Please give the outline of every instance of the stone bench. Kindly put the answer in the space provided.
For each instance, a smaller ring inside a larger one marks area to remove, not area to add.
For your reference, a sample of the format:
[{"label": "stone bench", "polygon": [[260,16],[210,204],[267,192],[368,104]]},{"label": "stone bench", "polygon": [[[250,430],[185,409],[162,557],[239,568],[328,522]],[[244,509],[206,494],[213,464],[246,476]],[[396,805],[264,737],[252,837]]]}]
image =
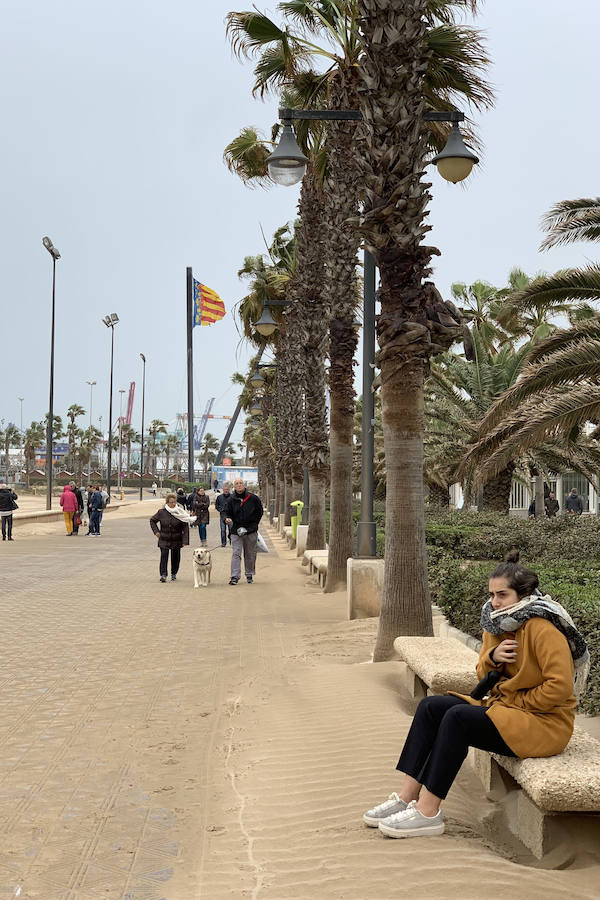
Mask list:
[{"label": "stone bench", "polygon": [[407,688],[414,699],[425,697],[428,692],[435,694],[443,694],[450,690],[468,694],[476,685],[478,681],[475,671],[477,654],[455,640],[442,638],[426,637],[400,636],[394,642],[394,647],[400,659],[406,662],[408,671]]},{"label": "stone bench", "polygon": [[308,566],[309,574],[313,574],[316,570],[316,563],[318,559],[324,558],[328,557],[328,549],[321,549],[319,550],[306,550],[303,555],[302,564],[304,566]]},{"label": "stone bench", "polygon": [[283,530],[283,536],[287,543],[290,549],[295,549],[295,540],[292,533],[292,526],[285,526]]},{"label": "stone bench", "polygon": [[[473,748],[470,753],[472,763],[483,784],[489,798],[500,802],[507,825],[536,858],[543,859],[555,867],[564,866],[573,856],[575,844],[592,848],[600,845],[600,742],[577,726],[567,747],[561,754],[552,757],[520,759],[493,754]],[[451,690],[468,694],[478,681],[474,672],[478,654],[454,639],[402,636],[393,641],[396,652],[408,667],[408,690],[414,698],[426,696],[427,692],[440,694]]]},{"label": "stone bench", "polygon": [[324,556],[325,557],[317,557],[313,564],[313,569],[316,574],[316,579],[320,586],[324,587],[327,577],[328,557]]}]

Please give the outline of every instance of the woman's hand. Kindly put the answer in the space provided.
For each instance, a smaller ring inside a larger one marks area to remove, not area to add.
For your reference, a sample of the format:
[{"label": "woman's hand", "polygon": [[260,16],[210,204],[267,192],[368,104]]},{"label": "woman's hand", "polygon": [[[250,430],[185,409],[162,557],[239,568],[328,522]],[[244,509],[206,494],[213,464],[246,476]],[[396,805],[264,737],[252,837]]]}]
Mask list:
[{"label": "woman's hand", "polygon": [[511,663],[516,661],[518,642],[514,640],[505,639],[493,650],[492,657],[493,661],[497,664],[504,663]]},{"label": "woman's hand", "polygon": [[232,524],[232,519],[230,518],[226,518],[225,520],[226,524]]}]

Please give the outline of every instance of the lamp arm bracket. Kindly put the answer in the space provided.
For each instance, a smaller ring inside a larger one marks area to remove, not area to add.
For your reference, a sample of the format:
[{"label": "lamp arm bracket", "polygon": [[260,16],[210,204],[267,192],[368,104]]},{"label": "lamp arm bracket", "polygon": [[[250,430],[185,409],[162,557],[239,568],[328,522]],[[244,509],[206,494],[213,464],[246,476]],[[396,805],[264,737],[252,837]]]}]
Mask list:
[{"label": "lamp arm bracket", "polygon": [[[287,122],[294,120],[325,120],[338,121],[351,120],[362,121],[362,114],[360,110],[310,110],[286,108],[279,108],[278,112],[280,120]],[[465,117],[463,112],[455,110],[447,111],[428,111],[423,116],[424,121],[462,122]]]}]

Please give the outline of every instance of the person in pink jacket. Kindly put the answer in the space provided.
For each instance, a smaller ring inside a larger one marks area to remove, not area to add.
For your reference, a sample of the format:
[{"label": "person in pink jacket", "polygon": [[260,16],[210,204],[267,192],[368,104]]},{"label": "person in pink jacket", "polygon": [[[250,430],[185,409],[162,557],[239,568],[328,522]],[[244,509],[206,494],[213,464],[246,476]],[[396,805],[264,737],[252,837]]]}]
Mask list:
[{"label": "person in pink jacket", "polygon": [[73,521],[74,515],[78,510],[78,501],[76,496],[69,485],[65,485],[60,498],[60,504],[63,509],[63,513],[66,529],[67,536],[73,536]]}]

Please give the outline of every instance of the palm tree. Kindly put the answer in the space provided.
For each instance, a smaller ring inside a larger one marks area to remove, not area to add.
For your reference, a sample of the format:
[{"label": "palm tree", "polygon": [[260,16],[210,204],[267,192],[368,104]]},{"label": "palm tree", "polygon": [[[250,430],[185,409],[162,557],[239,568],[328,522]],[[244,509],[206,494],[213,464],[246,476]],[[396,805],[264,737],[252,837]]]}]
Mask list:
[{"label": "palm tree", "polygon": [[4,447],[5,461],[6,480],[9,481],[9,451],[10,447],[19,447],[21,444],[21,434],[18,428],[10,422],[3,431],[0,431],[0,441]]},{"label": "palm tree", "polygon": [[172,455],[179,449],[180,441],[178,437],[174,434],[168,434],[162,446],[163,452],[165,456],[165,473],[168,477],[169,471],[169,462]]},{"label": "palm tree", "polygon": [[206,482],[209,478],[208,470],[209,462],[209,457],[211,462],[214,460],[215,456],[214,451],[219,450],[220,443],[216,437],[209,432],[206,432],[203,441],[201,450],[203,459],[204,473],[204,479]]},{"label": "palm tree", "polygon": [[66,434],[69,446],[68,459],[69,470],[73,468],[75,456],[74,456],[79,430],[75,423],[75,419],[85,414],[85,410],[80,404],[72,404],[68,409],[66,414],[69,421],[66,430]]},{"label": "palm tree", "polygon": [[156,469],[156,458],[160,445],[160,443],[157,438],[157,434],[166,434],[168,425],[160,420],[152,420],[149,427],[148,456],[148,470],[150,467],[150,459],[152,456],[152,472],[155,473]]},{"label": "palm tree", "polygon": [[43,423],[33,421],[25,432],[25,439],[24,452],[25,460],[26,482],[27,490],[30,486],[30,474],[36,459],[36,448],[40,447],[43,443],[45,438],[45,427]]},{"label": "palm tree", "polygon": [[122,444],[126,449],[126,472],[129,473],[130,469],[131,446],[133,442],[138,440],[135,429],[129,424],[125,422],[121,424],[121,440]]},{"label": "palm tree", "polygon": [[393,639],[399,634],[433,634],[425,554],[423,480],[424,379],[430,357],[448,349],[463,333],[458,310],[444,301],[428,278],[431,259],[439,251],[422,243],[429,228],[425,223],[430,195],[421,179],[430,138],[423,116],[433,96],[450,104],[457,94],[479,106],[490,105],[491,95],[479,74],[487,62],[479,37],[472,30],[462,61],[462,85],[456,80],[440,82],[435,73],[435,60],[430,41],[441,15],[451,22],[454,12],[453,6],[419,0],[406,0],[402,5],[390,0],[358,0],[362,50],[358,69],[362,79],[361,106],[364,124],[360,168],[366,196],[359,226],[379,268],[381,312],[377,323],[387,481],[385,567],[382,605],[374,661],[386,660],[393,652]]},{"label": "palm tree", "polygon": [[[561,434],[573,439],[588,422],[597,425],[600,421],[600,392],[598,388],[600,373],[600,314],[594,305],[600,298],[600,264],[592,264],[582,269],[568,269],[549,276],[539,276],[508,297],[507,304],[521,317],[541,310],[568,313],[572,327],[555,331],[532,347],[519,382],[499,398],[482,423],[481,439],[465,460],[465,467],[481,467],[486,473],[494,473],[506,457],[514,440],[528,449],[552,435]],[[547,235],[542,244],[542,250],[583,240],[600,241],[600,198],[582,199],[557,203],[542,221]]]},{"label": "palm tree", "polygon": [[[332,524],[326,591],[345,581],[346,559],[352,553],[351,493],[353,390],[352,361],[357,338],[353,326],[356,297],[356,255],[359,239],[351,222],[358,220],[360,173],[357,167],[359,156],[353,148],[354,125],[333,122],[328,129],[328,159],[326,179],[326,274],[324,294],[331,315],[330,338],[330,380],[331,402],[330,447],[332,458]],[[281,29],[260,12],[231,13],[227,21],[236,51],[243,55],[263,51],[255,70],[255,92],[262,94],[293,82],[297,86],[313,57],[326,60],[329,68],[322,77],[327,87],[327,104],[331,109],[351,108],[358,103],[360,60],[359,24],[363,10],[357,0],[320,0],[314,3],[292,0],[278,4],[278,8],[298,27]],[[427,78],[418,86],[434,109],[448,109],[455,93],[466,93],[476,105],[485,106],[491,101],[490,90],[477,73],[486,62],[477,33],[470,29],[459,29],[452,20],[452,6],[474,5],[466,2],[454,4],[434,0],[421,4],[423,13],[437,24],[424,33],[424,72]],[[396,118],[401,117],[398,90],[390,80],[388,102],[397,104]],[[430,141],[437,145],[443,136],[438,126],[428,132]],[[398,168],[389,173],[388,158],[381,156],[382,166],[378,171],[398,176]],[[400,216],[401,210],[392,200],[385,209]],[[388,31],[385,39],[394,42]],[[379,191],[381,180],[372,189]],[[367,81],[369,90],[376,83]]]}]

